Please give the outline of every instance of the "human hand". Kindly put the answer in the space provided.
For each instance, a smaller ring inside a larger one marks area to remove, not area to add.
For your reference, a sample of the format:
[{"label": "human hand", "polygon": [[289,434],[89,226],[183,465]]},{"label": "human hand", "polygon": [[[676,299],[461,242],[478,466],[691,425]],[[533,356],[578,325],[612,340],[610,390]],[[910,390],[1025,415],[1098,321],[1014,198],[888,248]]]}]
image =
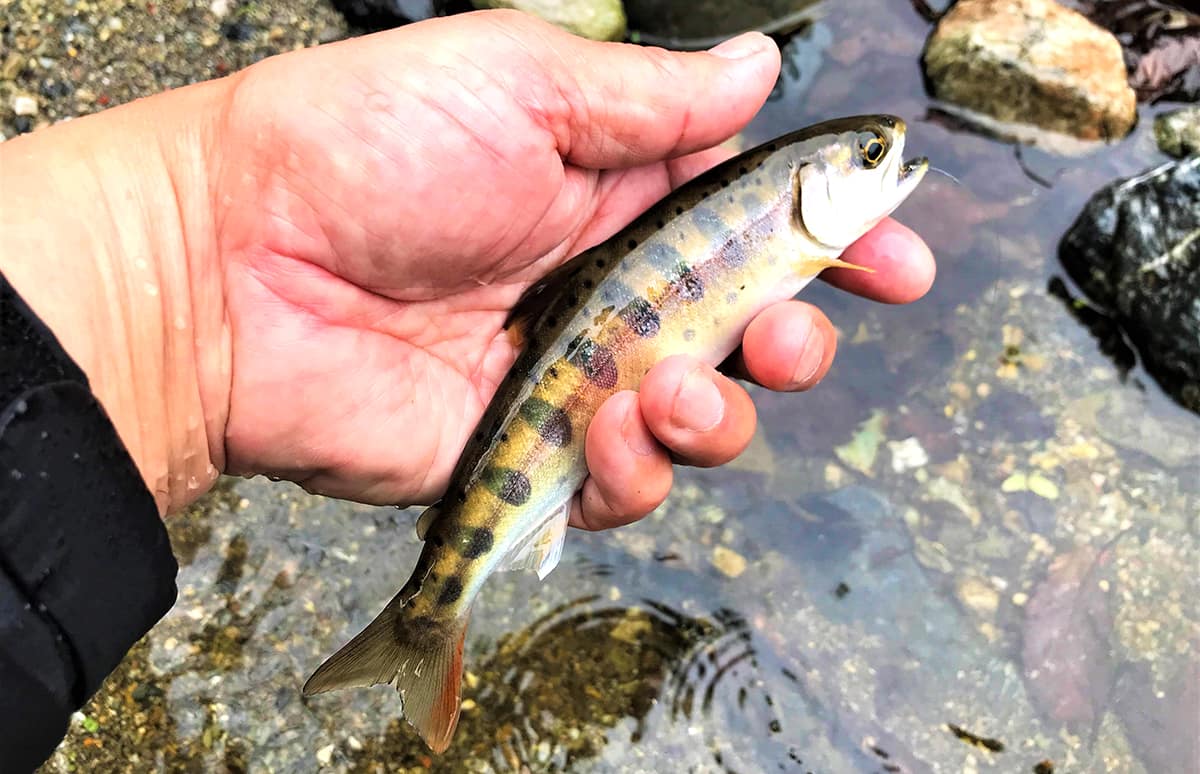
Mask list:
[{"label": "human hand", "polygon": [[[263,473],[296,481],[311,491],[373,503],[408,504],[436,500],[479,416],[516,354],[502,330],[507,311],[527,286],[566,259],[609,236],[671,189],[729,154],[714,146],[741,130],[765,100],[779,69],[779,52],[765,36],[745,36],[712,53],[683,54],[582,40],[517,12],[487,12],[450,17],[266,60],[229,79],[209,102],[215,114],[201,144],[208,153],[199,183],[176,191],[185,234],[186,294],[191,300],[196,355],[185,371],[199,385],[209,458],[228,473]],[[738,455],[752,437],[756,417],[749,396],[736,382],[690,357],[665,360],[648,374],[639,393],[615,394],[599,411],[587,432],[588,478],[572,518],[575,525],[598,529],[626,522],[654,510],[671,488],[672,461],[717,466]],[[770,308],[752,323],[727,371],[778,390],[808,390],[827,372],[836,346],[832,324],[813,306],[792,300]],[[927,291],[934,274],[932,256],[917,236],[888,220],[849,249],[848,260],[877,269],[875,274],[827,272],[823,277],[845,289],[886,302],[910,302]],[[150,99],[169,112],[172,93]],[[688,400],[675,402],[689,373]]]}]

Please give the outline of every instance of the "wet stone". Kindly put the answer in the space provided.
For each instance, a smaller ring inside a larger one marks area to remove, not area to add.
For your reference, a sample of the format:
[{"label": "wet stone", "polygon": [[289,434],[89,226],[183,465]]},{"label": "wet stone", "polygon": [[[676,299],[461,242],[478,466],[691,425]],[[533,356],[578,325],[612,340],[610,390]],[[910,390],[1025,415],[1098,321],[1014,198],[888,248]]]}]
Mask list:
[{"label": "wet stone", "polygon": [[1200,278],[1200,172],[1200,156],[1164,164],[1137,177],[1115,182],[1095,193],[1059,244],[1059,260],[1073,279],[1090,299],[1114,317],[1133,341],[1149,372],[1184,406],[1200,414]]},{"label": "wet stone", "polygon": [[1121,45],[1114,36],[1085,17],[1050,0],[960,0],[941,18],[927,45],[923,60],[935,97],[1002,121],[1031,125],[1086,139],[1114,139],[1126,136],[1136,121],[1136,95],[1127,82]]}]

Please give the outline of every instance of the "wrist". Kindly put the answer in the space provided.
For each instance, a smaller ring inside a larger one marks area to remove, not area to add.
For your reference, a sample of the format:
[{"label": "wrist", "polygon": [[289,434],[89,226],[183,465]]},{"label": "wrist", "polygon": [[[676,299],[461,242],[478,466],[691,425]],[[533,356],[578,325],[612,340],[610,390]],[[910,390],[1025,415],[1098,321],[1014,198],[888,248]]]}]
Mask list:
[{"label": "wrist", "polygon": [[226,85],[218,80],[144,100],[13,140],[0,147],[0,169],[8,202],[0,211],[0,269],[87,375],[92,390],[106,410],[162,513],[181,508],[208,488],[224,464],[223,438],[229,386],[229,343],[212,222],[211,169]]}]

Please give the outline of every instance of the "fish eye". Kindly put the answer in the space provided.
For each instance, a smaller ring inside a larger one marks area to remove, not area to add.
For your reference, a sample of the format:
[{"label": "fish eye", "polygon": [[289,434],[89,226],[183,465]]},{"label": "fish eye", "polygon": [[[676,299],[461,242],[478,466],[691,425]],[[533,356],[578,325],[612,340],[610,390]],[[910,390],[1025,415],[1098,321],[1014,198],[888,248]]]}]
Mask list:
[{"label": "fish eye", "polygon": [[871,132],[860,135],[859,149],[860,155],[867,168],[871,168],[877,165],[882,159],[885,154],[886,149],[885,138],[877,132]]}]

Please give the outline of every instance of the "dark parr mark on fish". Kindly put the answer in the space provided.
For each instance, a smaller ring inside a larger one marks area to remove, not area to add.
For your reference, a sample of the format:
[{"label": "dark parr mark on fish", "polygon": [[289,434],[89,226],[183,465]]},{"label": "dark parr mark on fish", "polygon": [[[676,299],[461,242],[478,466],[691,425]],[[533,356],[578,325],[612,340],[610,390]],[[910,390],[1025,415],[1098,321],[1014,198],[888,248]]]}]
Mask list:
[{"label": "dark parr mark on fish", "polygon": [[489,552],[494,544],[494,538],[492,530],[487,527],[470,528],[467,538],[460,543],[460,553],[464,558],[473,559],[479,558]]},{"label": "dark parr mark on fish", "polygon": [[678,278],[671,283],[673,289],[682,299],[693,302],[702,299],[704,294],[704,285],[702,280],[691,267],[681,264],[678,269]]},{"label": "dark parr mark on fish", "polygon": [[659,273],[666,275],[677,265],[682,262],[683,258],[680,252],[673,246],[661,241],[655,241],[646,244],[643,249],[643,260],[655,268]]},{"label": "dark parr mark on fish", "polygon": [[520,471],[508,468],[498,467],[489,467],[484,470],[481,476],[487,488],[503,501],[514,506],[520,506],[528,500],[531,493],[531,485],[529,479]]},{"label": "dark parr mark on fish", "polygon": [[639,297],[632,300],[619,312],[619,317],[639,336],[643,338],[649,338],[657,335],[661,326],[659,315],[647,300]]},{"label": "dark parr mark on fish", "polygon": [[437,605],[448,605],[458,600],[462,593],[463,589],[461,581],[455,577],[449,577],[443,585],[442,590],[437,600]]},{"label": "dark parr mark on fish", "polygon": [[707,239],[714,240],[723,238],[729,233],[729,228],[717,212],[710,208],[704,207],[697,207],[692,210],[692,219],[695,226]]},{"label": "dark parr mark on fish", "polygon": [[577,352],[572,356],[571,360],[584,374],[588,380],[597,386],[606,389],[611,389],[616,386],[618,379],[618,370],[615,358],[610,350],[589,339],[584,339],[579,345]]},{"label": "dark parr mark on fish", "polygon": [[572,438],[572,429],[569,417],[565,411],[539,398],[529,398],[521,407],[519,411],[520,415],[529,425],[535,429],[543,440],[552,445],[561,448],[569,444]]}]

